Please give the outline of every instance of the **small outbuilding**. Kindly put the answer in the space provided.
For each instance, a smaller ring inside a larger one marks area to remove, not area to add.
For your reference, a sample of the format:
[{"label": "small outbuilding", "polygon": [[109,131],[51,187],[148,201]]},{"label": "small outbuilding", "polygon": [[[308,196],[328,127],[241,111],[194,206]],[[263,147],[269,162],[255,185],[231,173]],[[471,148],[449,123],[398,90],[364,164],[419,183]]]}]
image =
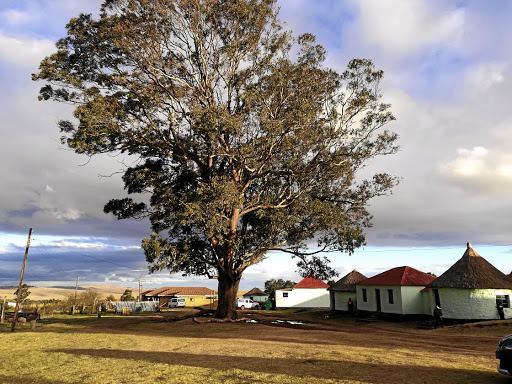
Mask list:
[{"label": "small outbuilding", "polygon": [[504,318],[512,318],[512,310],[510,306],[510,298],[512,294],[512,280],[482,257],[468,243],[466,251],[458,261],[444,273],[429,284],[431,311],[437,305],[441,307],[445,318],[465,320],[477,320],[500,319],[498,307],[502,306]]},{"label": "small outbuilding", "polygon": [[328,288],[330,295],[330,309],[333,311],[349,311],[348,301],[352,299],[353,305],[353,310],[357,309],[357,300],[356,285],[368,278],[354,269],[353,271],[343,277],[334,284]]},{"label": "small outbuilding", "polygon": [[423,303],[424,295],[421,291],[430,283],[435,279],[435,276],[420,271],[408,266],[404,266],[394,268],[362,281],[356,286],[357,292],[357,296],[358,310],[373,312],[378,312],[403,315],[421,315],[425,314],[425,307]]},{"label": "small outbuilding", "polygon": [[269,295],[258,288],[254,286],[254,288],[247,292],[243,294],[243,298],[249,299],[253,301],[260,302],[264,302],[268,299]]},{"label": "small outbuilding", "polygon": [[318,279],[311,277],[306,277],[298,283],[292,288],[276,290],[275,294],[276,298],[276,308],[329,308],[329,291],[327,291],[329,285]]},{"label": "small outbuilding", "polygon": [[216,298],[217,291],[206,287],[163,287],[158,289],[147,292],[147,291],[142,294],[142,300],[152,301],[150,300],[159,301],[160,307],[165,307],[172,297],[180,297],[186,299],[186,306],[192,306],[190,307],[206,305]]}]

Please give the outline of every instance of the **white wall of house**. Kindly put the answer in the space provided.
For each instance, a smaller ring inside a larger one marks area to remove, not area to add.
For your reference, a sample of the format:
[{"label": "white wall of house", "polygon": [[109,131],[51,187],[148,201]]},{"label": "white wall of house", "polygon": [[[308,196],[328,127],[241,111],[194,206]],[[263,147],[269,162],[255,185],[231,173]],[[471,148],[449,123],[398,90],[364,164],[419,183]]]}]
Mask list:
[{"label": "white wall of house", "polygon": [[318,289],[296,288],[298,289],[286,290],[276,290],[276,308],[289,308],[293,307],[298,308],[330,308],[329,293],[326,288],[322,289]]},{"label": "white wall of house", "polygon": [[435,304],[432,307],[431,300],[431,292],[429,291],[423,291],[425,292],[421,292],[422,303],[423,309],[423,314],[430,315],[432,315]]},{"label": "white wall of house", "polygon": [[[357,306],[358,310],[372,311],[373,312],[377,311],[377,299],[376,294],[378,289],[380,292],[381,312],[385,313],[402,314],[424,314],[423,296],[420,291],[425,287],[421,286],[409,286],[369,285],[367,286],[359,285],[356,287],[357,295]],[[363,290],[366,289],[367,302],[363,301]],[[392,290],[393,302],[390,302],[390,296],[388,291]]]},{"label": "white wall of house", "polygon": [[424,296],[420,291],[426,287],[422,286],[401,286],[402,308],[403,314],[424,314]]},{"label": "white wall of house", "polygon": [[[354,304],[354,310],[358,309],[357,308],[357,296],[356,292],[349,292],[333,291],[332,293],[334,296],[334,309],[332,305],[331,306],[331,310],[342,311],[348,311],[348,302],[349,298],[351,298]],[[332,302],[331,300],[331,304],[333,304]]]},{"label": "white wall of house", "polygon": [[[512,300],[512,290],[485,289],[487,290],[479,289],[439,288],[438,290],[443,316],[447,318],[473,320],[496,319],[500,319],[496,305],[496,295],[508,295],[510,300]],[[433,289],[430,289],[430,303],[432,312],[435,305],[435,299]],[[512,319],[512,308],[504,308],[505,319]]]}]

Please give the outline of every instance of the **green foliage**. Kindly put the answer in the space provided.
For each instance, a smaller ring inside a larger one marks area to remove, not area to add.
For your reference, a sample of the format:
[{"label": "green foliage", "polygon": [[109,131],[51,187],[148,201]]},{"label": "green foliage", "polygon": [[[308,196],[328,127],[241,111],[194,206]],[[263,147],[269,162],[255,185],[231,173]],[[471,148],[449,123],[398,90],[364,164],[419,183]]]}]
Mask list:
[{"label": "green foliage", "polygon": [[264,291],[269,294],[273,297],[275,293],[276,290],[287,288],[293,288],[296,284],[297,283],[289,280],[277,279],[270,279],[265,282],[265,286]]},{"label": "green foliage", "polygon": [[369,180],[361,180],[356,173],[372,158],[397,152],[397,135],[381,128],[394,118],[387,104],[381,102],[379,84],[383,74],[368,59],[353,59],[342,74],[323,66],[326,53],[311,33],[295,38],[278,24],[275,0],[216,1],[212,0],[106,0],[97,21],[87,14],[72,19],[67,26],[68,35],[57,42],[57,52],[43,60],[34,80],[44,80],[47,84],[41,88],[40,99],[70,103],[75,106],[74,121],[61,121],[62,142],[79,154],[124,153],[137,155],[142,161],[126,170],[123,178],[127,194],[150,194],[149,205],[128,198],[110,200],[103,209],[120,218],[150,218],[154,233],[141,242],[151,271],[167,269],[173,274],[219,276],[219,317],[235,316],[234,297],[244,270],[265,259],[270,250],[279,250],[300,256],[303,263],[314,262],[307,257],[312,240],[316,240],[316,251],[339,251],[351,253],[365,242],[364,229],[372,224],[366,206],[371,198],[388,193],[398,180],[386,174],[378,174]]},{"label": "green foliage", "polygon": [[111,294],[107,296],[106,301],[114,301],[116,300],[113,294]]},{"label": "green foliage", "polygon": [[[22,284],[20,298],[20,303],[24,302],[27,299],[31,292],[27,289],[29,289],[29,286],[26,284]],[[16,289],[16,290],[14,293],[14,299],[15,301],[18,295],[18,289]]]},{"label": "green foliage", "polygon": [[135,301],[136,299],[132,294],[132,290],[128,289],[127,288],[121,296],[120,299],[122,301]]},{"label": "green foliage", "polygon": [[316,278],[320,280],[328,280],[331,278],[339,275],[339,273],[335,270],[329,266],[330,260],[325,256],[321,258],[317,256],[313,255],[307,261],[305,258],[301,258],[297,264],[298,267],[297,272],[303,277],[312,277]]}]

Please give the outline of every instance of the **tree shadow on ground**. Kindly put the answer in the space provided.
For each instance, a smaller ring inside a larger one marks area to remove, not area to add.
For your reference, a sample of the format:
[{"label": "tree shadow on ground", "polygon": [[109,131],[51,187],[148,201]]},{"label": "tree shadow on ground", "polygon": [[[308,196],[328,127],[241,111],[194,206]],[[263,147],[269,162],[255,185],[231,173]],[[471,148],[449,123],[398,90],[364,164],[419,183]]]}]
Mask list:
[{"label": "tree shadow on ground", "polygon": [[84,355],[99,358],[127,359],[172,365],[223,370],[237,369],[268,374],[281,374],[296,377],[313,377],[321,379],[348,380],[358,380],[382,384],[401,383],[417,384],[444,383],[457,384],[510,383],[508,378],[491,371],[485,372],[468,369],[461,369],[437,367],[428,367],[412,365],[390,365],[382,364],[332,360],[284,358],[249,357],[214,354],[193,354],[169,352],[153,352],[134,350],[93,349],[55,349],[48,352],[65,353],[73,355]]},{"label": "tree shadow on ground", "polygon": [[16,376],[0,374],[0,383],[11,384],[16,384],[14,383],[23,384],[66,384],[67,382],[51,380],[44,379],[39,376]]}]

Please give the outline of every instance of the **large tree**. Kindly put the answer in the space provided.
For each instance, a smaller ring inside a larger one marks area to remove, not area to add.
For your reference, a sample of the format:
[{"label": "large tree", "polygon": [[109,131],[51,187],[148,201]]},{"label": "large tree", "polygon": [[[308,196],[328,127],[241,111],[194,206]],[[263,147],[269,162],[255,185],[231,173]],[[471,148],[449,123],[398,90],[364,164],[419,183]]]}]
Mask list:
[{"label": "large tree", "polygon": [[388,105],[382,102],[378,87],[383,74],[369,59],[353,59],[342,74],[324,67],[325,51],[309,33],[296,38],[279,25],[275,0],[105,0],[98,19],[82,14],[68,23],[67,36],[58,41],[56,53],[44,59],[34,79],[48,82],[40,91],[40,99],[72,103],[75,121],[59,121],[63,142],[78,153],[90,155],[121,152],[139,156],[140,163],[127,168],[123,177],[127,194],[149,193],[150,203],[137,202],[130,198],[111,200],[104,209],[120,218],[149,218],[154,232],[142,244],[151,271],[166,269],[188,275],[218,276],[219,303],[216,317],[236,317],[235,298],[243,271],[264,259],[270,250],[282,250],[307,260],[308,246],[314,245],[312,252],[333,251],[352,252],[364,243],[364,229],[370,225],[370,216],[366,209],[369,198],[389,192],[396,180],[385,173],[363,181],[356,173],[371,158],[396,152],[396,134],[380,129],[393,118]]}]

